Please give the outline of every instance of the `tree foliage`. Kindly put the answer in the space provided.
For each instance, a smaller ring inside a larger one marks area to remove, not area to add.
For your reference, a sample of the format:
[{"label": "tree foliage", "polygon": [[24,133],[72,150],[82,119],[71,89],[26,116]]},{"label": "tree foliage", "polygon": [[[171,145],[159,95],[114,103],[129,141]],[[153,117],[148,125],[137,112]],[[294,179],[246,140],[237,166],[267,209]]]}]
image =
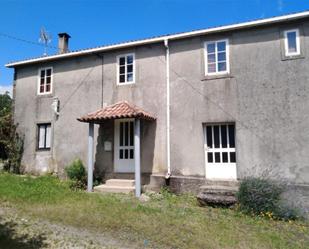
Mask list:
[{"label": "tree foliage", "polygon": [[23,139],[18,135],[17,131],[17,127],[14,123],[12,109],[13,101],[8,92],[4,94],[0,94],[0,158],[4,163],[4,169],[16,173],[21,173],[21,161],[23,149]]}]

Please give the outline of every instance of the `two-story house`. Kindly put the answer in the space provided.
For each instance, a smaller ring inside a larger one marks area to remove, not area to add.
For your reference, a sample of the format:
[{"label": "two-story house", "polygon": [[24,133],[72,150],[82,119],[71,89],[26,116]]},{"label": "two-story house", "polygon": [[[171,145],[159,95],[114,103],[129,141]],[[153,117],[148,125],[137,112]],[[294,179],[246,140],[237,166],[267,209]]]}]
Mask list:
[{"label": "two-story house", "polygon": [[19,125],[19,132],[25,135],[24,153],[22,162],[28,172],[55,172],[62,175],[64,167],[74,159],[81,158],[88,167],[89,175],[88,181],[92,181],[92,170],[108,179],[115,178],[131,178],[135,175],[138,189],[141,174],[142,184],[161,185],[167,180],[172,188],[178,191],[195,191],[207,180],[233,181],[249,176],[265,176],[286,181],[291,185],[290,199],[301,201],[305,206],[309,207],[309,85],[309,11],[294,14],[230,25],[75,51],[68,51],[69,34],[59,34],[59,54],[9,63],[5,66],[15,69],[14,86],[15,120]]}]

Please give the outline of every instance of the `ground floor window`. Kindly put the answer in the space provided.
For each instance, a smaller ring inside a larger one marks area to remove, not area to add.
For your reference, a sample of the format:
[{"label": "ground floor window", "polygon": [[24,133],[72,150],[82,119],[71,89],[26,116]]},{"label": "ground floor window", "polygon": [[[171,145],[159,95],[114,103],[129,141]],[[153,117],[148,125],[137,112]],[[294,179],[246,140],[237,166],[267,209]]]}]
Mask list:
[{"label": "ground floor window", "polygon": [[42,124],[38,124],[38,131],[37,142],[37,146],[38,150],[46,150],[50,149],[51,145],[51,123],[46,123]]},{"label": "ground floor window", "polygon": [[207,154],[207,163],[221,163],[225,164],[232,163],[236,163],[235,135],[235,125],[230,123],[226,124],[211,124],[205,126],[205,142]]}]

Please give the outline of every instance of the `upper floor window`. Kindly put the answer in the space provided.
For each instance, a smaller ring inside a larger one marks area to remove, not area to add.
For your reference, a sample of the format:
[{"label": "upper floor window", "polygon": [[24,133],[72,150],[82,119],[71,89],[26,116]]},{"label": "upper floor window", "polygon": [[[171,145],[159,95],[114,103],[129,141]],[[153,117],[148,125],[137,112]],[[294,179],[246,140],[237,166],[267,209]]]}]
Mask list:
[{"label": "upper floor window", "polygon": [[118,63],[118,77],[117,75],[118,81],[117,79],[118,84],[123,84],[134,83],[135,81],[135,58],[134,54],[129,54],[125,55],[121,55],[117,57]]},{"label": "upper floor window", "polygon": [[285,54],[286,56],[290,56],[299,55],[300,53],[300,44],[299,35],[299,31],[298,29],[294,29],[292,30],[288,30],[284,32],[285,48]]},{"label": "upper floor window", "polygon": [[39,70],[39,79],[38,94],[47,94],[52,92],[52,68],[43,68]]},{"label": "upper floor window", "polygon": [[228,40],[226,39],[224,40],[213,41],[207,42],[205,44],[205,69],[206,75],[224,74],[229,73],[229,59]]},{"label": "upper floor window", "polygon": [[51,145],[51,123],[47,123],[43,124],[38,124],[38,131],[37,144],[37,148],[40,150],[46,150],[50,149]]}]

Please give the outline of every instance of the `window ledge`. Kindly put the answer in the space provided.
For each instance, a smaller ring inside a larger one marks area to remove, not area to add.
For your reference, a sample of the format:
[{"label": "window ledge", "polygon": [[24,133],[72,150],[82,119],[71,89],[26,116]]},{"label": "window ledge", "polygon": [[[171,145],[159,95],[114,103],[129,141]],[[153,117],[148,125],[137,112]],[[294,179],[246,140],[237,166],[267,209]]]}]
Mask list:
[{"label": "window ledge", "polygon": [[201,81],[214,80],[219,79],[230,78],[234,78],[232,75],[228,74],[222,74],[220,75],[210,75],[204,76],[201,80]]},{"label": "window ledge", "polygon": [[48,93],[46,94],[37,94],[37,97],[42,98],[48,98],[53,97],[53,93]]},{"label": "window ledge", "polygon": [[51,149],[49,148],[45,148],[47,149],[36,149],[36,152],[39,153],[47,153],[51,151]]},{"label": "window ledge", "polygon": [[299,59],[303,59],[306,57],[302,55],[295,55],[293,56],[284,56],[282,59],[282,61],[293,60]]}]

